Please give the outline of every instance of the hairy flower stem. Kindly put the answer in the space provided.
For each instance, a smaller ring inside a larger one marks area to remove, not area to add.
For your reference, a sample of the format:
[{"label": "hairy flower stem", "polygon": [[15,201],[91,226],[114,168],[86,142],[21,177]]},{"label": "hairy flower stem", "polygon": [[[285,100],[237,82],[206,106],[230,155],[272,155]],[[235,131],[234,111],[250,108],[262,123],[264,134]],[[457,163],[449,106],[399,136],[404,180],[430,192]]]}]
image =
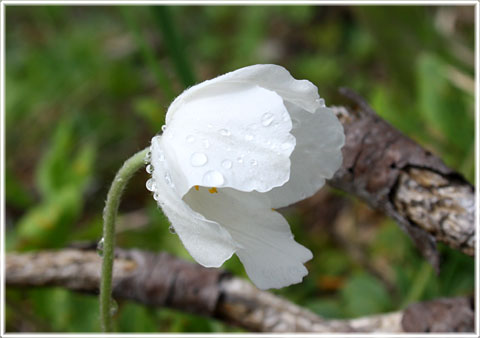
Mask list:
[{"label": "hairy flower stem", "polygon": [[103,332],[112,332],[113,328],[111,315],[112,301],[111,295],[112,291],[112,277],[114,256],[115,238],[115,223],[122,193],[132,175],[139,169],[145,165],[144,161],[149,148],[145,148],[128,159],[119,170],[116,175],[108,193],[106,203],[103,214],[103,256],[101,277],[100,290],[100,309],[101,325]]}]

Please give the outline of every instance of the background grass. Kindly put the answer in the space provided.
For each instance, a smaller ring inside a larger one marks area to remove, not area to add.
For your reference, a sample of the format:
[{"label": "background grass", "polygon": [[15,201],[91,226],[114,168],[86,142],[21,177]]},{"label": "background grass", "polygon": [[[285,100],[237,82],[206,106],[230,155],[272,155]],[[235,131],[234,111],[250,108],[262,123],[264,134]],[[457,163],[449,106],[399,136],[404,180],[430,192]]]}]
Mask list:
[{"label": "background grass", "polygon": [[[146,146],[152,136],[160,130],[168,104],[188,86],[234,69],[256,63],[276,63],[284,66],[297,78],[305,78],[315,83],[328,104],[336,104],[338,86],[349,86],[365,97],[382,117],[439,156],[474,183],[474,7],[368,6],[258,6],[246,7],[226,6],[156,7],[6,6],[6,239],[7,249],[19,251],[61,248],[78,241],[98,241],[101,236],[101,212],[108,187],[117,169],[127,157]],[[313,199],[325,207],[312,213],[308,201],[284,211],[298,241],[314,251],[314,259],[307,264],[310,273],[302,283],[275,292],[325,317],[346,318],[401,309],[413,301],[473,293],[474,266],[471,258],[441,245],[442,271],[437,276],[394,222],[349,196],[325,188]],[[7,289],[6,324],[8,332],[90,332],[99,330],[97,298],[55,288],[23,290]],[[167,251],[188,260],[192,260],[176,236],[169,233],[168,223],[145,188],[146,173],[135,175],[122,202],[118,239],[118,246]],[[152,309],[129,302],[120,302],[116,316],[117,330],[124,332],[210,332],[239,330],[220,322],[167,309]],[[246,276],[236,256],[223,266],[238,276]]]}]

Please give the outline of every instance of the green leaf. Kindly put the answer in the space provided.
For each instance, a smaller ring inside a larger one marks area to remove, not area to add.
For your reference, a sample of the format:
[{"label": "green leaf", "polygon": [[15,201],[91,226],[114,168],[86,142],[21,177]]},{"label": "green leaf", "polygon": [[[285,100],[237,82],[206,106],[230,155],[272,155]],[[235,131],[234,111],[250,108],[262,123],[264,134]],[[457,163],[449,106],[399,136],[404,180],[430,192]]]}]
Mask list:
[{"label": "green leaf", "polygon": [[348,281],[341,293],[346,312],[349,317],[354,317],[386,312],[392,309],[391,299],[384,285],[376,278],[366,273],[357,273]]},{"label": "green leaf", "polygon": [[67,187],[58,191],[49,198],[32,209],[20,219],[17,226],[18,230],[17,235],[17,245],[18,249],[29,249],[47,247],[62,247],[65,243],[75,222],[79,217],[83,202],[82,197],[82,192],[73,187]]},{"label": "green leaf", "polygon": [[[447,145],[452,145],[463,154],[469,147],[472,142],[474,133],[474,127],[473,114],[469,114],[466,102],[468,99],[462,91],[452,85],[448,78],[449,66],[438,57],[430,54],[423,54],[419,59],[417,66],[418,84],[418,93],[420,105],[419,110],[427,123],[427,128],[432,128]],[[469,98],[472,102],[474,98]]]},{"label": "green leaf", "polygon": [[118,316],[115,320],[117,327],[119,332],[157,332],[158,330],[157,326],[151,314],[146,307],[130,302],[125,302],[120,306],[120,310]]},{"label": "green leaf", "polygon": [[69,118],[65,118],[58,125],[50,142],[47,150],[37,168],[36,176],[37,180],[37,185],[43,197],[48,198],[58,193],[58,191],[67,186],[72,186],[79,190],[83,190],[91,174],[96,152],[95,145],[91,142],[85,143],[76,152],[75,150],[78,140],[75,139],[73,119]]},{"label": "green leaf", "polygon": [[5,197],[6,203],[10,205],[20,209],[24,209],[30,206],[33,202],[33,197],[24,186],[23,182],[18,179],[13,171],[6,165],[5,180]]}]

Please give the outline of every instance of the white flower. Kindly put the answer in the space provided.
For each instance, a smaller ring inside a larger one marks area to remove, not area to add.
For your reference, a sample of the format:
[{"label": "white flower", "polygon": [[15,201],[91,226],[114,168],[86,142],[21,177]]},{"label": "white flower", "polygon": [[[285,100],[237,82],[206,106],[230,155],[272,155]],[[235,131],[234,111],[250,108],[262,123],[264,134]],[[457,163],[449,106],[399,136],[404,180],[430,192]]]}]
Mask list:
[{"label": "white flower", "polygon": [[301,282],[307,271],[303,264],[312,258],[311,251],[294,241],[288,222],[275,209],[289,205],[312,195],[336,172],[342,161],[341,148],[344,143],[343,128],[331,110],[325,107],[315,85],[305,80],[295,80],[284,67],[273,65],[252,65],[201,83],[185,91],[169,107],[162,136],[153,137],[151,147],[151,165],[147,170],[153,174],[147,184],[186,248],[196,261],[206,267],[218,267],[234,253],[238,255],[252,281],[261,289],[278,288]]}]

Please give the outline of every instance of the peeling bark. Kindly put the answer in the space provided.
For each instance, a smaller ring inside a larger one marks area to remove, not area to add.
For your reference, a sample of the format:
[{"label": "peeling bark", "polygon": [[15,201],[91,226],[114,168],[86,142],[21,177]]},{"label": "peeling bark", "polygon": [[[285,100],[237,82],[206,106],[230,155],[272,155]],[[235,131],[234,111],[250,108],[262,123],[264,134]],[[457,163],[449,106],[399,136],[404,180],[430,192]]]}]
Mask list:
[{"label": "peeling bark", "polygon": [[343,151],[344,160],[342,166],[329,183],[333,186],[360,197],[374,208],[382,211],[397,221],[403,230],[407,232],[423,254],[438,271],[439,267],[439,256],[436,246],[438,240],[469,255],[474,256],[475,228],[474,221],[475,203],[474,188],[460,174],[447,167],[440,159],[401,133],[379,117],[360,96],[348,89],[342,89],[341,93],[351,101],[351,105],[344,107],[332,107],[344,126],[346,141]]}]

